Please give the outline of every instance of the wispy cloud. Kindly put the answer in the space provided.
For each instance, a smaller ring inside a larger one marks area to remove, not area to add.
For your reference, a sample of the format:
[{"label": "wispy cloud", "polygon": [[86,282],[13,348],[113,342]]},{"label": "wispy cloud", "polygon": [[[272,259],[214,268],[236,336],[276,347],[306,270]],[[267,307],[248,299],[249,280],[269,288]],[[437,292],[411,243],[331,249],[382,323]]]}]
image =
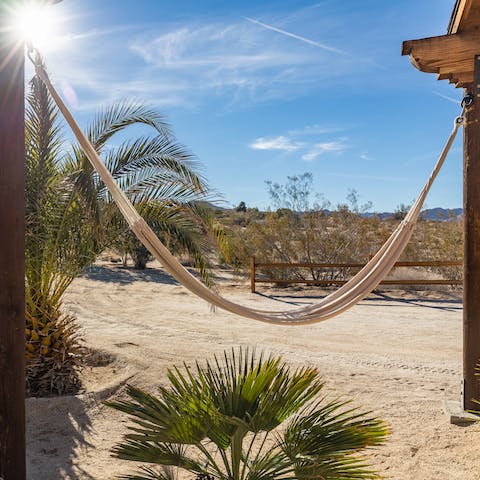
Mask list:
[{"label": "wispy cloud", "polygon": [[311,125],[308,125],[298,129],[289,130],[288,134],[292,136],[311,136],[318,135],[335,133],[342,132],[348,129],[348,127],[332,126],[328,125],[315,124]]},{"label": "wispy cloud", "polygon": [[340,154],[344,152],[348,147],[343,138],[337,141],[323,142],[314,144],[312,148],[310,148],[308,152],[304,154],[301,158],[306,161],[309,162],[313,161],[320,156],[327,153],[331,153]]},{"label": "wispy cloud", "polygon": [[438,92],[434,91],[434,95],[456,104],[459,105],[460,103],[460,99],[443,94]]},{"label": "wispy cloud", "polygon": [[250,148],[257,150],[279,150],[289,152],[295,151],[301,148],[301,144],[294,142],[290,139],[284,136],[277,136],[279,137],[269,138],[260,137],[250,144]]},{"label": "wispy cloud", "polygon": [[252,23],[262,27],[268,30],[270,30],[300,41],[323,50],[334,53],[342,55],[347,55],[347,53],[339,49],[335,48],[323,43],[315,41],[310,39],[276,27],[270,25],[249,17],[245,17],[246,20]]},{"label": "wispy cloud", "polygon": [[97,39],[101,37],[107,36],[118,33],[139,30],[143,27],[137,24],[133,24],[131,25],[118,25],[100,29],[101,28],[95,28],[81,33],[66,35],[62,37],[66,41],[87,39],[88,38],[93,38]]},{"label": "wispy cloud", "polygon": [[[164,23],[160,26],[154,23],[93,26],[83,33],[74,27],[65,30],[73,32],[61,38],[62,50],[55,57],[56,79],[69,85],[80,98],[89,98],[88,103],[80,102],[78,109],[91,109],[100,103],[111,102],[123,97],[139,97],[158,106],[177,105],[187,108],[196,108],[216,98],[223,101],[224,109],[239,108],[245,109],[263,102],[298,98],[309,94],[314,90],[334,84],[338,86],[342,79],[351,79],[350,73],[367,69],[364,57],[346,56],[342,50],[315,40],[252,18],[239,17],[237,22],[230,18],[213,21],[198,20],[181,23]],[[311,15],[294,21],[294,9],[291,16],[285,14],[286,24],[309,31],[319,22]],[[303,133],[295,131],[295,135],[311,135],[334,132],[334,128],[315,125]],[[321,21],[327,22],[328,16],[323,15]],[[307,44],[315,48],[304,48]]]},{"label": "wispy cloud", "polygon": [[362,152],[360,155],[360,159],[367,161],[370,161],[371,159],[371,158],[368,153],[369,152]]},{"label": "wispy cloud", "polygon": [[[256,150],[276,151],[281,151],[289,153],[299,151],[301,154],[301,159],[308,162],[312,162],[322,155],[327,154],[341,154],[350,147],[345,137],[321,142],[306,138],[308,136],[315,136],[329,134],[332,132],[332,128],[325,128],[318,125],[308,125],[300,129],[290,130],[288,133],[272,137],[259,137],[249,144],[250,148]],[[335,131],[342,130],[338,126]],[[301,137],[301,141],[296,137]]]}]

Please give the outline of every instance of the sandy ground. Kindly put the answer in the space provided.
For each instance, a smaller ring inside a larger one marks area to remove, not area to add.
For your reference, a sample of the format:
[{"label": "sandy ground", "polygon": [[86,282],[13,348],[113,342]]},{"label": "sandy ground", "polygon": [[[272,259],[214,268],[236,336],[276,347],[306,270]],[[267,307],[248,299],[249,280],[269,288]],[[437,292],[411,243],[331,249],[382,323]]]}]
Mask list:
[{"label": "sandy ground", "polygon": [[[126,417],[102,405],[102,399],[122,396],[122,380],[151,391],[163,381],[167,366],[204,358],[239,345],[251,345],[282,356],[293,365],[313,364],[322,372],[329,395],[355,398],[355,403],[388,420],[393,431],[387,445],[372,452],[373,461],[386,478],[406,480],[478,480],[480,476],[480,424],[464,427],[452,426],[443,410],[445,399],[459,400],[461,376],[461,328],[462,306],[460,296],[451,292],[435,293],[392,292],[374,294],[353,309],[336,318],[313,326],[297,327],[272,326],[240,318],[221,311],[212,314],[208,306],[154,267],[142,272],[110,265],[98,265],[74,282],[67,295],[65,305],[78,316],[87,344],[100,352],[99,360],[109,364],[87,369],[85,373],[86,389],[88,393],[74,397],[28,400],[28,452],[29,480],[79,479],[109,480],[131,471],[134,465],[111,458],[109,452],[125,430]],[[260,294],[251,295],[245,282],[223,272],[220,282],[222,292],[231,299],[257,307],[290,308],[315,301],[321,293],[315,290],[278,289],[260,286]]]}]

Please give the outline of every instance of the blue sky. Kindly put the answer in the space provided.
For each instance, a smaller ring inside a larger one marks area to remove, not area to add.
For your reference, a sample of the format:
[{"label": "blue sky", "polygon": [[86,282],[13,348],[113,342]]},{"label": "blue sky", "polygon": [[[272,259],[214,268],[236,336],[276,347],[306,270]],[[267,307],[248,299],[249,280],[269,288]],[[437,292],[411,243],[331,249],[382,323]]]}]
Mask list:
[{"label": "blue sky", "polygon": [[[85,126],[99,108],[119,99],[131,98],[143,100],[159,109],[172,126],[180,142],[189,147],[201,161],[210,184],[230,206],[245,200],[247,206],[269,207],[265,179],[284,184],[287,176],[312,171],[315,190],[334,204],[344,201],[350,189],[356,189],[362,202],[372,201],[374,211],[386,211],[411,202],[427,177],[459,111],[460,91],[433,75],[414,70],[407,58],[400,55],[402,40],[445,34],[455,0],[404,0],[244,1],[82,0],[66,0],[50,9],[61,19],[57,40],[46,48],[47,63],[54,82],[60,86],[80,124]],[[461,139],[458,141],[427,201],[427,207],[459,207],[462,203]]]}]

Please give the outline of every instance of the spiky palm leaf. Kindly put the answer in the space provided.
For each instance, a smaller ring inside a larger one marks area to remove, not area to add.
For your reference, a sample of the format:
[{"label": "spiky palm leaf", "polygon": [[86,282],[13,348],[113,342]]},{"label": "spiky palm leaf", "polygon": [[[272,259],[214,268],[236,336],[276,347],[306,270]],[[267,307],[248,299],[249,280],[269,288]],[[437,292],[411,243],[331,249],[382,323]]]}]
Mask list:
[{"label": "spiky palm leaf", "polygon": [[[167,247],[175,254],[179,255],[186,254],[192,262],[193,267],[198,271],[200,277],[208,287],[214,288],[214,284],[211,274],[211,268],[208,256],[212,251],[217,250],[221,252],[224,258],[230,258],[230,236],[223,226],[217,222],[210,209],[200,206],[194,201],[185,202],[166,196],[168,198],[136,204],[137,210]],[[115,236],[112,245],[122,252],[129,253],[134,260],[137,268],[145,268],[147,260],[151,258],[147,249],[140,243],[129,229],[116,210],[113,210],[110,219],[110,225],[115,225],[118,232]]]},{"label": "spiky palm leaf", "polygon": [[[62,135],[57,110],[44,85],[38,78],[34,76],[28,97],[26,113],[26,236],[27,382],[31,394],[63,393],[76,386],[75,372],[81,348],[73,317],[62,312],[62,297],[74,278],[126,228],[125,222],[121,220],[103,184],[79,147],[75,145],[67,153],[63,148]],[[141,205],[156,204],[153,212],[159,216],[150,218],[162,234],[174,236],[183,249],[191,254],[203,277],[209,279],[200,227],[190,218],[184,221],[178,206],[199,199],[206,199],[208,187],[204,178],[197,172],[198,165],[190,152],[176,142],[162,117],[157,112],[137,103],[125,102],[107,108],[98,114],[87,134],[98,152],[104,153],[107,166],[133,201]],[[153,129],[155,136],[127,140],[118,147],[107,147],[112,136],[135,124]]]},{"label": "spiky palm leaf", "polygon": [[[114,448],[113,454],[121,459],[173,467],[222,480],[273,480],[302,479],[345,480],[378,478],[362,454],[365,449],[380,445],[385,441],[389,429],[384,422],[348,406],[347,402],[319,400],[312,402],[323,386],[316,369],[306,367],[292,371],[280,358],[259,356],[258,360],[253,351],[240,349],[192,368],[185,365],[183,369],[174,368],[168,372],[169,387],[159,387],[158,397],[133,387],[127,389],[130,399],[107,403],[112,407],[128,414],[133,422],[123,441]],[[132,480],[162,478],[162,472],[147,466],[144,472],[121,478]]]},{"label": "spiky palm leaf", "polygon": [[[101,153],[111,136],[136,123],[152,127],[159,133],[153,137],[141,137],[135,140],[128,140],[105,151],[105,163],[120,186],[137,206],[141,214],[159,236],[174,239],[179,248],[178,252],[186,253],[192,258],[194,267],[198,268],[201,277],[209,287],[213,285],[205,252],[215,244],[228,256],[228,238],[223,229],[212,221],[206,221],[207,214],[200,215],[195,206],[199,201],[209,200],[208,185],[199,171],[199,165],[194,156],[174,140],[162,118],[140,104],[126,103],[107,108],[97,116],[93,126],[88,130],[90,140]],[[68,157],[64,170],[74,182],[84,201],[91,217],[104,227],[102,231],[97,231],[97,238],[102,239],[103,246],[114,244],[126,246],[130,254],[135,248],[139,255],[148,257],[148,253],[133,236],[115,208],[109,208],[111,200],[103,183],[92,169],[80,148],[76,146]],[[208,231],[209,235],[210,243],[205,242],[205,235]]]}]

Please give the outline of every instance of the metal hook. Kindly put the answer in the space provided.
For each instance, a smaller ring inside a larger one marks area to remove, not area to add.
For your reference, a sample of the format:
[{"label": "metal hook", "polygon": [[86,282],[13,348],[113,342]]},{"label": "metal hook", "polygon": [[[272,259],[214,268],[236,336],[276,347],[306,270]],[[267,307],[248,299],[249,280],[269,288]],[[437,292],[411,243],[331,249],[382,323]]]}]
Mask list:
[{"label": "metal hook", "polygon": [[27,42],[27,56],[34,66],[36,68],[37,68],[42,66],[42,58],[37,48],[35,48],[31,42]]},{"label": "metal hook", "polygon": [[464,109],[469,107],[473,104],[474,100],[474,95],[470,92],[466,92],[462,100],[461,105]]}]

